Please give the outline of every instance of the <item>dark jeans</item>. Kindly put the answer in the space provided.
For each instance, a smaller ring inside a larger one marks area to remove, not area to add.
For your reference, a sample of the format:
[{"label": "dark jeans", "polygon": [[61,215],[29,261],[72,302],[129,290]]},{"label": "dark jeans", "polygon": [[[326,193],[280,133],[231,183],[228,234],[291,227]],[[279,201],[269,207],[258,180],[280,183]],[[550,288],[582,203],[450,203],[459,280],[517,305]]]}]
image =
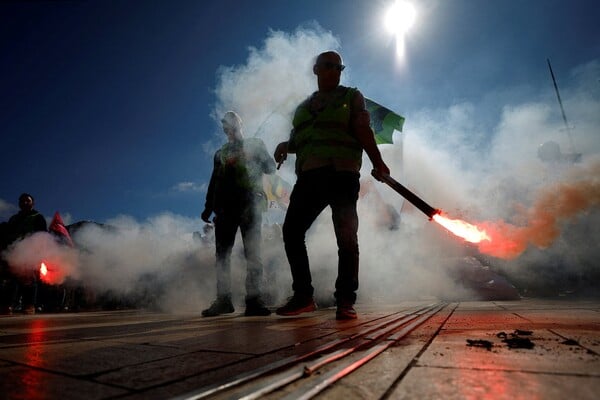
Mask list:
[{"label": "dark jeans", "polygon": [[310,271],[307,251],[305,241],[306,232],[325,207],[330,206],[332,211],[332,217],[338,248],[338,274],[335,286],[336,290],[335,296],[338,301],[355,302],[358,285],[359,252],[357,232],[358,228],[358,219],[356,207],[360,185],[358,173],[337,171],[332,168],[320,168],[300,174],[290,197],[290,202],[283,227],[283,237],[288,260],[290,264],[293,281],[293,289],[296,295],[305,296],[312,296],[314,290]]},{"label": "dark jeans", "polygon": [[216,262],[217,288],[217,296],[231,296],[231,273],[230,260],[237,230],[240,229],[244,247],[244,252],[247,263],[247,271],[245,284],[246,288],[246,298],[250,298],[260,296],[262,279],[263,267],[260,255],[262,212],[255,205],[249,205],[245,208],[226,210],[219,213],[215,220]]}]

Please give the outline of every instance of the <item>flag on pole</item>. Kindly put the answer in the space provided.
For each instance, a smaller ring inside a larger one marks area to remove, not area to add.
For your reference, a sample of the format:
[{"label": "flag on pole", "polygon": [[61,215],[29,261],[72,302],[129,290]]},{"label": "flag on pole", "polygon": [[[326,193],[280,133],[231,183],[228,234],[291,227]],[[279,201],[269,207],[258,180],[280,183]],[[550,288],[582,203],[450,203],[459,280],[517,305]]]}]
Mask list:
[{"label": "flag on pole", "polygon": [[48,230],[53,233],[65,244],[71,247],[74,247],[74,244],[68,230],[65,226],[61,217],[58,211],[56,211],[53,218]]},{"label": "flag on pole", "polygon": [[276,174],[272,174],[268,175],[263,175],[263,189],[266,194],[268,203],[268,208],[279,208],[286,210],[290,201],[289,197],[291,193],[292,186],[278,175]]},{"label": "flag on pole", "polygon": [[371,127],[374,131],[376,143],[379,144],[393,144],[393,138],[392,140],[394,129],[401,132],[404,124],[405,118],[397,114],[385,107],[367,98],[365,98],[367,109],[370,115],[371,123]]}]

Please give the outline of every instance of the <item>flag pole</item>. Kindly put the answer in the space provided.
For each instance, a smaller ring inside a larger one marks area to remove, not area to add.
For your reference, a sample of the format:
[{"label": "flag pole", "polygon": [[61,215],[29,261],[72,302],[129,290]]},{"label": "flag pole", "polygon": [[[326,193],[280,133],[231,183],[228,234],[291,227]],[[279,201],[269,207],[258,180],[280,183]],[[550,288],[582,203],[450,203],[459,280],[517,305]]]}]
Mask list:
[{"label": "flag pole", "polygon": [[557,97],[561,111],[563,120],[569,140],[570,146],[570,151],[573,152],[575,151],[570,129],[568,124],[566,115],[564,109],[555,77],[551,65],[549,58],[547,58],[547,62],[552,79],[554,87]]}]

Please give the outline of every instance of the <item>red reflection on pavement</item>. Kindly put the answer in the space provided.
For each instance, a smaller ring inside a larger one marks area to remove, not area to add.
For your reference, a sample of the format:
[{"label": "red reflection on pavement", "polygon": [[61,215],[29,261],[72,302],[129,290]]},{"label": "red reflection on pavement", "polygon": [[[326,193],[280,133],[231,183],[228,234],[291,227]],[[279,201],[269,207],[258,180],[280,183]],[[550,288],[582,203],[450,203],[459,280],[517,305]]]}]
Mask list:
[{"label": "red reflection on pavement", "polygon": [[24,356],[25,363],[31,368],[26,368],[23,375],[20,380],[24,389],[24,398],[29,399],[39,399],[46,398],[47,394],[44,389],[47,385],[43,378],[49,378],[49,375],[40,371],[35,369],[36,368],[47,366],[46,353],[45,351],[44,340],[46,336],[46,329],[48,321],[44,319],[36,319],[31,320],[29,327],[30,332],[27,337],[27,345]]},{"label": "red reflection on pavement", "polygon": [[[465,350],[456,352],[452,362],[455,366],[456,376],[452,378],[453,382],[452,387],[456,390],[457,398],[472,400],[517,399],[538,400],[543,397],[540,374],[524,372],[523,356],[522,352],[531,352],[531,350],[520,350],[510,349],[497,336],[499,326],[498,321],[503,321],[496,312],[472,312],[466,317],[458,317],[453,321],[456,325],[457,331],[463,327],[476,327],[471,336],[468,329],[464,330],[466,337],[473,340],[485,340],[493,344],[490,350],[483,347],[465,345]],[[513,331],[521,326],[516,321],[512,321],[508,318],[503,318],[506,323],[502,330]],[[446,387],[440,387],[440,393],[447,392],[447,382],[445,382]],[[528,358],[536,356],[531,353],[525,353]],[[489,332],[483,337],[480,332]]]}]

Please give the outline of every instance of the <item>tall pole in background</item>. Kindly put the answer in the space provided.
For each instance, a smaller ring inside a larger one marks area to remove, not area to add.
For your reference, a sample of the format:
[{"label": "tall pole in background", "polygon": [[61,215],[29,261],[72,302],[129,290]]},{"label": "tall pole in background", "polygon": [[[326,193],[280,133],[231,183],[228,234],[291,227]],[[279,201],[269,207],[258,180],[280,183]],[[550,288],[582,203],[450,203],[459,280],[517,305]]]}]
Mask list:
[{"label": "tall pole in background", "polygon": [[566,116],[556,81],[555,76],[552,69],[551,64],[549,59],[547,59],[549,69],[553,82],[555,90],[558,100],[560,107],[568,138],[569,138],[570,150],[572,152],[574,152],[574,146],[569,125],[568,124]]}]

